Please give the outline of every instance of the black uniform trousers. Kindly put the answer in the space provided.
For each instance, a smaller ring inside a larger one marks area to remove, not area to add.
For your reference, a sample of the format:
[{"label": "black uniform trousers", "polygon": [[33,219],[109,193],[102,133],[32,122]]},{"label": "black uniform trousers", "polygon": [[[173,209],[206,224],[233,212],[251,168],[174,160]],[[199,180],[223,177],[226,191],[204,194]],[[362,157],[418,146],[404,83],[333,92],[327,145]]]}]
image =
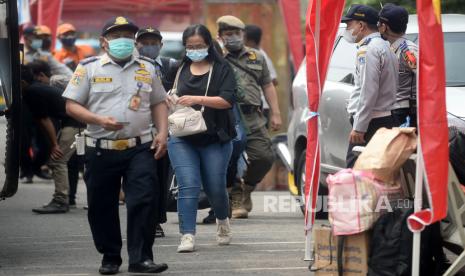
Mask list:
[{"label": "black uniform trousers", "polygon": [[97,142],[97,148],[86,147],[86,166],[84,178],[87,186],[88,208],[88,219],[96,248],[103,256],[102,263],[122,264],[121,254],[122,242],[119,215],[119,193],[123,177],[125,180],[123,185],[127,210],[127,244],[129,259],[129,265],[153,259],[152,247],[155,239],[156,212],[159,197],[156,167],[156,161],[153,156],[153,152],[150,148],[151,142],[121,151],[100,149]]},{"label": "black uniform trousers", "polygon": [[[366,146],[371,139],[373,137],[377,130],[383,127],[390,129],[390,128],[394,127],[394,121],[391,115],[386,117],[376,118],[372,119],[369,124],[367,131],[364,136],[365,143],[361,144],[357,144],[349,143],[348,152],[347,151],[346,162],[347,168],[353,168],[358,157],[359,156],[352,151],[355,146]],[[353,126],[353,117],[350,117],[350,122]]]},{"label": "black uniform trousers", "polygon": [[399,109],[391,110],[395,126],[400,126],[405,123],[406,123],[407,119],[407,117],[410,117],[410,126],[413,127],[417,127],[417,121],[416,114],[411,112],[410,108],[401,108]]}]

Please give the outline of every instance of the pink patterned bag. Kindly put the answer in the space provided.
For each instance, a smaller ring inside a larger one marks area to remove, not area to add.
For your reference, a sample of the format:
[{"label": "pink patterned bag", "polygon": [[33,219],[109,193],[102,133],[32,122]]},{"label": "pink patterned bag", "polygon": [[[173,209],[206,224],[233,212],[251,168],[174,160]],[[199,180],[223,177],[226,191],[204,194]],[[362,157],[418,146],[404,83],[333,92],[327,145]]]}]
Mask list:
[{"label": "pink patterned bag", "polygon": [[352,170],[353,169],[344,169],[333,175],[329,175],[326,180],[328,184],[329,192],[328,206],[329,210],[329,219],[333,229],[334,235],[350,235],[360,233],[370,229],[379,217],[381,211],[390,209],[389,200],[403,197],[400,185],[392,186],[387,186],[375,179],[373,174],[369,172]]}]

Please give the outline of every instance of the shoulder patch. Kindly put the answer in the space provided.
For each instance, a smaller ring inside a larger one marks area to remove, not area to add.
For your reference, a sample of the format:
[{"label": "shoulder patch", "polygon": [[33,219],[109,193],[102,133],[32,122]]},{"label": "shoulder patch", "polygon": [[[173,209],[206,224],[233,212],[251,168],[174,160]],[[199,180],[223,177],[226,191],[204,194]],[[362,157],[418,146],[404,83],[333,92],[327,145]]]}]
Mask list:
[{"label": "shoulder patch", "polygon": [[253,61],[257,60],[257,56],[255,52],[253,51],[249,51],[248,54],[248,59],[252,61]]},{"label": "shoulder patch", "polygon": [[71,84],[78,87],[85,77],[87,73],[87,71],[83,64],[79,64],[76,69],[70,81]]},{"label": "shoulder patch", "polygon": [[100,59],[99,58],[98,56],[92,56],[94,57],[90,57],[85,59],[80,62],[81,65],[86,65],[96,61]]},{"label": "shoulder patch", "polygon": [[409,67],[414,70],[417,68],[417,58],[414,53],[407,48],[408,49],[406,49],[402,51],[402,56],[404,60]]}]

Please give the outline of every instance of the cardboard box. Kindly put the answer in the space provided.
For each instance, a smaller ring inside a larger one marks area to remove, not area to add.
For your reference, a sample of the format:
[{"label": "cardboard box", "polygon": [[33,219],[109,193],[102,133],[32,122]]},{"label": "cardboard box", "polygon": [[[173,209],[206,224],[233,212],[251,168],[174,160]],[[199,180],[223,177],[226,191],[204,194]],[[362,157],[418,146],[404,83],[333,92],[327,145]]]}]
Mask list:
[{"label": "cardboard box", "polygon": [[[321,226],[314,229],[314,235],[315,262],[312,268],[317,276],[323,275],[326,276],[338,276],[337,261],[337,237],[333,236],[330,227]],[[368,269],[368,256],[370,236],[369,231],[354,235],[346,236],[343,254],[343,264],[344,276],[367,275]]]}]

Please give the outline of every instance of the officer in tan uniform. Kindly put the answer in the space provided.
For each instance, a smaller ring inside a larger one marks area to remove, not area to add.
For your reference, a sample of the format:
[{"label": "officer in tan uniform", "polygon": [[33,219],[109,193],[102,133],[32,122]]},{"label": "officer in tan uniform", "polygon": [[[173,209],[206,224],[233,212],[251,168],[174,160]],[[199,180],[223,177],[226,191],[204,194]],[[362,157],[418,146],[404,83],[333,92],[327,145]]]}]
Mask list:
[{"label": "officer in tan uniform", "polygon": [[[159,200],[156,161],[166,153],[167,133],[167,107],[165,103],[166,93],[150,60],[136,55],[134,36],[138,27],[124,17],[119,16],[110,20],[103,28],[100,42],[106,53],[102,56],[89,58],[80,63],[63,95],[67,100],[67,111],[69,115],[88,125],[85,138],[86,150],[86,170],[84,178],[87,187],[88,207],[88,219],[96,248],[103,256],[102,264],[99,270],[100,274],[117,274],[122,261],[121,254],[122,242],[118,211],[119,207],[118,198],[122,180],[126,203],[128,220],[127,225],[127,245],[129,257],[129,272],[144,273],[158,273],[167,269],[167,264],[154,264],[152,248],[154,242],[156,206]],[[158,133],[154,138],[151,132],[151,122],[156,124]]]},{"label": "officer in tan uniform", "polygon": [[245,98],[239,101],[239,106],[244,116],[244,123],[248,129],[246,151],[248,158],[248,167],[245,175],[243,184],[236,184],[232,189],[230,194],[232,199],[232,218],[247,218],[252,208],[252,204],[250,194],[254,190],[256,185],[260,182],[272,166],[274,155],[271,146],[271,142],[266,125],[266,120],[263,115],[260,108],[261,104],[261,96],[262,90],[271,111],[270,120],[270,125],[273,130],[279,130],[282,124],[280,112],[275,88],[270,77],[270,73],[263,55],[257,50],[250,48],[244,46],[244,31],[245,25],[241,20],[233,16],[228,15],[220,17],[217,21],[218,29],[218,38],[224,46],[225,50],[225,57],[239,78],[239,86],[244,90]]}]

